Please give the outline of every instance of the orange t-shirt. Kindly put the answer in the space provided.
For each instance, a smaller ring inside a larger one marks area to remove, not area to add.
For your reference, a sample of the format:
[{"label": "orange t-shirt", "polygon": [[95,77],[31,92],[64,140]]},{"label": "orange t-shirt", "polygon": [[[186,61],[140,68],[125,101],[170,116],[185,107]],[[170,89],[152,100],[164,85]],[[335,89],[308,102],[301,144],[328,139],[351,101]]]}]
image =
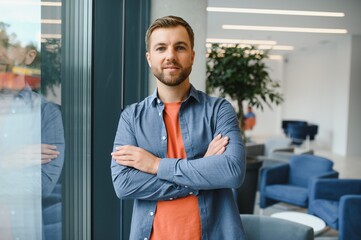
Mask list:
[{"label": "orange t-shirt", "polygon": [[[152,229],[151,240],[162,240],[166,239],[179,240],[197,240],[201,239],[201,223],[198,204],[198,200],[196,196],[190,195],[186,197],[168,201],[158,201]],[[186,158],[186,153],[184,147],[179,120],[179,110],[182,103],[165,103],[164,116],[164,120],[168,134],[167,157],[172,158]]]}]

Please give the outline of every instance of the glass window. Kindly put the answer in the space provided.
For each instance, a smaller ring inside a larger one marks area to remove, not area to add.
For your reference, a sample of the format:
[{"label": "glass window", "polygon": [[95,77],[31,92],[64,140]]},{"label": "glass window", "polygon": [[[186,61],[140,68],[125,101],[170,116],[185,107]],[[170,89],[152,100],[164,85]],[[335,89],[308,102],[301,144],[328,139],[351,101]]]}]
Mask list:
[{"label": "glass window", "polygon": [[0,231],[2,239],[61,239],[62,226],[61,209],[61,185],[60,176],[63,168],[65,143],[61,111],[61,11],[61,1],[44,2],[37,0],[13,1],[0,1]]}]

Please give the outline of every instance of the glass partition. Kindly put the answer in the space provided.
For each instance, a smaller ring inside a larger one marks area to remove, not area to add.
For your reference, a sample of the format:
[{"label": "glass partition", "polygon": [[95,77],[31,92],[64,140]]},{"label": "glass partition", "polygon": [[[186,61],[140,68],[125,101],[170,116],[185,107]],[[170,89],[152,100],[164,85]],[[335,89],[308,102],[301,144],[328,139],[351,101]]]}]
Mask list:
[{"label": "glass partition", "polygon": [[13,1],[0,0],[0,227],[1,239],[61,239],[62,225],[61,202],[61,184],[60,177],[64,162],[64,154],[65,146],[61,110],[61,56],[61,1],[44,2],[39,0]]}]

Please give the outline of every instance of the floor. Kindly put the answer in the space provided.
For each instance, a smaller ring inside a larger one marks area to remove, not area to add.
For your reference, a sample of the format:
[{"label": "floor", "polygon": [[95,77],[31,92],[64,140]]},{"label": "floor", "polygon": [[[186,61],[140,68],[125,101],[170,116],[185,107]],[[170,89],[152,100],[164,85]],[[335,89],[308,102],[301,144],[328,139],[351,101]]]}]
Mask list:
[{"label": "floor", "polygon": [[[361,156],[342,156],[335,154],[330,151],[326,149],[317,149],[317,147],[314,147],[315,154],[321,156],[326,157],[334,161],[334,169],[340,173],[339,178],[354,178],[361,179]],[[284,211],[293,211],[306,212],[308,209],[301,208],[286,204],[281,203],[267,208],[262,211],[261,212],[259,208],[258,201],[259,197],[257,192],[256,201],[254,210],[254,214],[262,214],[268,216],[274,213]],[[337,231],[328,227],[319,234],[315,236],[316,240],[338,240],[338,235]],[[257,142],[261,142],[263,141],[257,138]]]}]

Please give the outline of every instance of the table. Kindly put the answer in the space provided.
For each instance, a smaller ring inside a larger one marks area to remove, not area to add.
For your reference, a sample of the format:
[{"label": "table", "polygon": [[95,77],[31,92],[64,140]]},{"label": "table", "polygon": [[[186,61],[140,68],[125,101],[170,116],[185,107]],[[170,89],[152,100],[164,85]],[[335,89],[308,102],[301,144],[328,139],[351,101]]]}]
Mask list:
[{"label": "table", "polygon": [[271,217],[275,217],[302,224],[312,227],[314,231],[315,236],[316,235],[323,231],[326,227],[326,226],[325,222],[321,219],[315,216],[305,213],[297,212],[288,211],[284,212],[281,212],[272,214]]}]

